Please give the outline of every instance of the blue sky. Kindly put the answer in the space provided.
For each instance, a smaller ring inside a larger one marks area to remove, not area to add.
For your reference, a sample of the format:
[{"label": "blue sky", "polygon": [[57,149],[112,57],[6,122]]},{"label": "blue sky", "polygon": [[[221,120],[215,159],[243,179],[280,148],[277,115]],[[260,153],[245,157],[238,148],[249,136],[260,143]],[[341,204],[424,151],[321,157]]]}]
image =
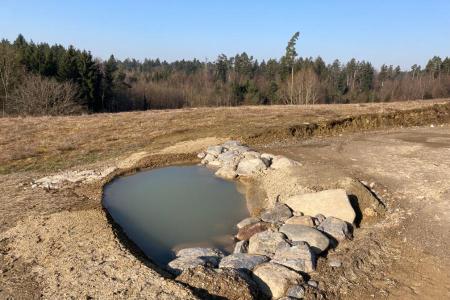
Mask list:
[{"label": "blue sky", "polygon": [[303,56],[322,56],[327,63],[336,58],[345,61],[352,57],[369,60],[378,67],[383,63],[398,65],[409,68],[414,63],[424,64],[433,55],[450,56],[450,1],[426,0],[390,0],[366,1],[362,0],[306,1],[225,0],[195,1],[170,0],[150,1],[94,1],[80,0],[76,1],[46,0],[35,1],[0,0],[0,37],[14,40],[18,33],[37,42],[59,43],[66,46],[72,44],[79,48],[90,50],[97,57],[106,58],[111,52],[119,58],[134,57],[139,59],[160,57],[169,61],[194,58],[214,60],[220,53],[231,55],[245,51],[258,59],[278,58],[283,54],[287,41],[295,31],[300,31],[301,35],[296,51]]}]

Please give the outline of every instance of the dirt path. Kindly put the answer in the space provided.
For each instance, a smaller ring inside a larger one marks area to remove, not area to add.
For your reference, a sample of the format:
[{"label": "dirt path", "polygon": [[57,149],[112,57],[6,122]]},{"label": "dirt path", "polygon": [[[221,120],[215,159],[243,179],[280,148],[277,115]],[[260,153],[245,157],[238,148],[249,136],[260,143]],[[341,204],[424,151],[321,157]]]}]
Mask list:
[{"label": "dirt path", "polygon": [[[438,127],[414,128],[359,134],[323,139],[316,139],[301,143],[289,145],[270,147],[275,151],[303,162],[310,171],[320,177],[317,181],[322,181],[339,176],[351,176],[374,183],[374,189],[385,202],[388,208],[388,216],[386,220],[374,228],[369,227],[362,230],[358,239],[368,244],[356,246],[360,250],[361,259],[365,259],[374,266],[359,266],[360,275],[356,270],[357,278],[351,278],[353,274],[330,273],[331,277],[342,276],[350,282],[347,286],[335,278],[334,283],[343,285],[334,288],[337,292],[344,287],[349,297],[371,296],[377,298],[408,299],[450,299],[450,242],[448,238],[450,230],[450,126]],[[364,282],[366,276],[374,282]],[[373,247],[372,243],[376,241],[379,247]],[[363,285],[362,289],[356,285]]]}]

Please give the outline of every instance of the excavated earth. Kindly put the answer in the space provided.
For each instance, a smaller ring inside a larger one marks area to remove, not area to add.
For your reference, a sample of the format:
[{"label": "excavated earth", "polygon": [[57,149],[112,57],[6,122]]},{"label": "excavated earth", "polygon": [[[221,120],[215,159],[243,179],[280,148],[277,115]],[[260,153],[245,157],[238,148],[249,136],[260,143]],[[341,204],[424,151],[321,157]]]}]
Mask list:
[{"label": "excavated earth", "polygon": [[[209,296],[173,279],[172,275],[158,268],[130,242],[101,206],[103,185],[115,177],[142,169],[178,164],[197,163],[196,153],[208,146],[230,139],[238,139],[259,151],[283,155],[302,163],[295,176],[298,180],[292,183],[273,180],[264,184],[275,186],[290,184],[318,191],[335,186],[341,179],[354,178],[365,182],[386,207],[386,213],[370,222],[362,222],[354,232],[354,240],[342,244],[327,256],[342,260],[342,267],[331,268],[325,259],[320,259],[316,271],[310,277],[317,282],[322,295],[330,299],[450,299],[450,243],[448,236],[450,229],[450,105],[446,100],[423,102],[307,107],[229,108],[130,113],[58,118],[0,119],[0,280],[0,299],[128,298],[161,299],[193,299]],[[43,183],[36,180],[55,175]],[[262,199],[255,188],[254,199]],[[306,294],[312,298],[318,294]]]}]

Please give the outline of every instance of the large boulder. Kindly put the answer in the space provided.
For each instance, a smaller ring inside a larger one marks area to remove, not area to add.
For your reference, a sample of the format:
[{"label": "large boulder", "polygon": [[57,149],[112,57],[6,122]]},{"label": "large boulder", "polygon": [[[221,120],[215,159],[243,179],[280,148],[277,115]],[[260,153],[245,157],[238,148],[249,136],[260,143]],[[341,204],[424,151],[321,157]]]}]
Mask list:
[{"label": "large boulder", "polygon": [[261,214],[261,219],[266,222],[276,224],[282,223],[288,219],[292,217],[292,212],[289,207],[284,204],[278,203],[274,207],[265,211]]},{"label": "large boulder", "polygon": [[333,189],[331,190],[327,190],[315,193],[310,193],[293,196],[284,201],[292,210],[300,212],[304,214],[313,216],[319,214],[321,214],[327,217],[333,216],[349,223],[353,223],[355,219],[355,212],[348,198],[345,190],[341,189]]},{"label": "large boulder", "polygon": [[248,253],[252,254],[256,254],[269,256],[273,256],[276,251],[280,249],[290,247],[290,245],[285,239],[285,235],[279,232],[268,231],[264,231],[256,234],[251,237],[249,241]]},{"label": "large boulder", "polygon": [[259,255],[255,255],[244,253],[237,253],[224,257],[221,261],[219,265],[220,268],[229,268],[240,269],[253,270],[256,266],[269,261],[269,259],[267,256]]},{"label": "large boulder", "polygon": [[183,257],[178,257],[168,263],[168,268],[171,272],[175,274],[179,274],[185,270],[197,267],[198,266],[202,266],[217,267],[219,261],[217,258],[209,257],[201,257],[181,256]]},{"label": "large boulder", "polygon": [[224,147],[220,146],[211,146],[207,148],[206,153],[214,156],[215,157],[216,157],[224,151]]},{"label": "large boulder", "polygon": [[235,151],[228,151],[218,155],[217,160],[221,162],[224,166],[229,166],[235,168],[238,163],[240,159],[239,153]]},{"label": "large boulder", "polygon": [[254,234],[265,231],[270,228],[270,224],[263,222],[260,222],[252,224],[240,228],[236,236],[237,240],[247,240],[251,238]]},{"label": "large boulder", "polygon": [[214,269],[206,268],[202,266],[199,266],[195,268],[186,270],[175,279],[178,281],[188,285],[196,290],[198,296],[203,299],[217,298],[218,299],[247,300],[258,299],[258,290],[256,284],[252,281],[250,277],[237,270],[231,269]]},{"label": "large boulder", "polygon": [[273,262],[283,265],[297,271],[307,272],[305,273],[311,272],[315,270],[315,256],[306,242],[298,242],[290,248],[283,248],[276,251],[272,261]]},{"label": "large boulder", "polygon": [[287,236],[290,240],[295,242],[298,241],[302,241],[307,242],[313,251],[318,254],[324,251],[328,248],[329,244],[329,239],[322,233],[316,229],[307,226],[296,224],[286,224],[280,227],[279,231]]},{"label": "large boulder", "polygon": [[249,217],[247,218],[246,218],[241,221],[236,225],[238,229],[240,229],[248,225],[251,225],[260,222],[260,219],[255,217]]},{"label": "large boulder", "polygon": [[259,158],[251,158],[247,159],[244,159],[240,161],[237,167],[236,173],[240,176],[251,176],[261,172],[267,168],[267,167],[263,161]]},{"label": "large boulder", "polygon": [[274,156],[276,157],[272,157],[270,167],[275,170],[280,169],[292,167],[301,165],[300,164],[300,163],[283,156]]},{"label": "large boulder", "polygon": [[284,266],[274,263],[270,262],[261,265],[256,268],[253,272],[254,278],[260,289],[265,296],[270,298],[277,299],[283,297],[289,288],[290,286],[299,284],[303,282],[302,276],[298,273]]},{"label": "large boulder", "polygon": [[350,232],[349,226],[345,221],[332,217],[327,217],[318,227],[318,229],[326,233],[332,237],[338,242],[342,241],[346,239],[351,239],[352,237],[351,230]]},{"label": "large boulder", "polygon": [[176,254],[177,258],[168,263],[168,267],[173,273],[178,274],[185,270],[198,266],[202,266],[217,267],[221,258],[224,256],[224,253],[218,249],[212,248],[207,248],[195,247],[193,248],[187,248],[179,250]]},{"label": "large boulder", "polygon": [[216,176],[224,179],[231,180],[235,179],[237,176],[237,174],[234,168],[230,166],[226,165],[221,167],[215,172],[215,174]]}]

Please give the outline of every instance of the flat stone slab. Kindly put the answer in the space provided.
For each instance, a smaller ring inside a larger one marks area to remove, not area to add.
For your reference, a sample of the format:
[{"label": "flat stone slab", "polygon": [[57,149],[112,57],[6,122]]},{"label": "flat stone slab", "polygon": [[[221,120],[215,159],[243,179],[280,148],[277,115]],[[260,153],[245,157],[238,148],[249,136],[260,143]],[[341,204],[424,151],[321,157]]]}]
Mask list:
[{"label": "flat stone slab", "polygon": [[246,226],[254,224],[260,222],[260,219],[255,217],[249,217],[244,219],[237,224],[237,228],[240,229]]},{"label": "flat stone slab", "polygon": [[223,258],[218,266],[221,268],[227,268],[240,269],[253,270],[256,266],[269,261],[269,259],[267,256],[259,255],[255,255],[244,253],[238,253],[236,254],[232,254]]},{"label": "flat stone slab", "polygon": [[215,257],[213,256],[222,257],[226,255],[221,251],[221,250],[213,248],[191,247],[193,248],[187,248],[179,250],[176,254],[177,257],[184,257],[182,256],[188,257],[186,256],[193,257]]},{"label": "flat stone slab", "polygon": [[326,217],[336,217],[349,223],[353,223],[356,215],[347,196],[346,191],[342,189],[334,189],[330,190],[327,190],[315,193],[310,193],[292,196],[283,202],[290,207],[293,211],[301,212],[306,215],[314,216],[318,214],[322,214]]},{"label": "flat stone slab", "polygon": [[185,270],[199,266],[206,266],[215,267],[217,266],[219,262],[219,258],[215,257],[208,257],[208,258],[189,256],[183,256],[175,259],[168,263],[168,269],[174,273],[175,274],[179,274]]},{"label": "flat stone slab", "polygon": [[315,261],[316,259],[314,254],[311,250],[307,243],[303,242],[298,242],[293,246],[289,248],[285,248],[277,250],[272,260],[272,262],[280,264],[290,268],[294,270],[308,273],[315,270]]},{"label": "flat stone slab", "polygon": [[318,230],[304,225],[294,224],[286,224],[281,226],[279,230],[280,232],[285,234],[290,240],[294,241],[300,241],[307,242],[313,251],[318,254],[324,251],[328,248],[330,242],[328,238],[322,233]]},{"label": "flat stone slab", "polygon": [[265,211],[261,214],[261,219],[266,222],[275,224],[280,223],[282,223],[288,219],[292,217],[292,212],[289,207],[284,204],[278,203],[272,208]]},{"label": "flat stone slab", "polygon": [[253,271],[253,275],[256,282],[265,296],[269,297],[273,299],[277,299],[283,297],[286,293],[290,286],[297,285],[303,282],[302,276],[298,273],[284,266],[275,263],[269,262],[259,266]]},{"label": "flat stone slab", "polygon": [[248,253],[253,254],[264,255],[269,256],[273,256],[276,251],[282,248],[286,248],[290,247],[289,243],[285,239],[285,235],[279,232],[266,231],[255,234],[251,237],[249,241]]}]

